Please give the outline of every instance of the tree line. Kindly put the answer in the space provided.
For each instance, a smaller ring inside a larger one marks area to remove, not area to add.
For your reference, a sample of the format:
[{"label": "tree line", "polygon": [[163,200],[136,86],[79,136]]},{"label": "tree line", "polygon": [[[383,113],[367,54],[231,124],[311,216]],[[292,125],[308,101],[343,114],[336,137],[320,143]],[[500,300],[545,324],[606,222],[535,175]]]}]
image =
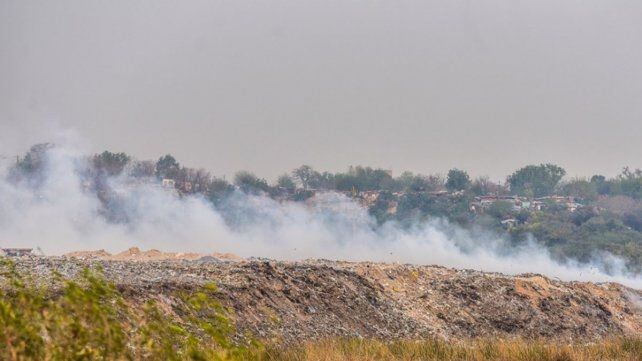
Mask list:
[{"label": "tree line", "polygon": [[[488,177],[472,177],[464,170],[453,168],[446,175],[434,174],[427,175],[406,171],[395,177],[388,170],[363,166],[351,166],[344,172],[322,172],[304,164],[280,176],[273,183],[248,171],[240,171],[229,181],[222,177],[213,176],[206,170],[183,166],[170,154],[161,156],[155,161],[137,160],[127,154],[105,151],[88,157],[85,168],[78,170],[85,184],[95,192],[104,205],[103,214],[110,220],[121,221],[124,216],[120,214],[106,180],[110,177],[126,176],[125,179],[158,182],[171,178],[179,194],[199,194],[206,198],[225,216],[228,205],[225,201],[234,191],[297,201],[302,201],[314,195],[315,191],[337,191],[358,198],[366,191],[376,191],[377,197],[373,204],[368,204],[368,211],[380,223],[394,221],[403,226],[411,226],[417,222],[435,217],[444,218],[465,228],[491,229],[507,236],[513,243],[518,244],[528,241],[532,235],[550,250],[554,257],[562,259],[571,258],[588,261],[598,252],[605,251],[624,257],[633,269],[642,271],[642,170],[625,167],[620,174],[610,178],[597,174],[587,178],[565,179],[566,172],[562,167],[552,164],[537,164],[525,166],[508,175],[503,183],[491,181]],[[584,206],[572,212],[551,201],[544,210],[523,209],[517,210],[508,202],[497,201],[481,214],[471,212],[470,206],[476,197],[515,195],[531,199],[555,195],[572,196]],[[36,185],[42,180],[46,154],[53,146],[48,144],[34,145],[24,156],[19,158],[8,176],[14,181],[21,181]],[[502,222],[510,218],[513,226],[507,230]]]}]

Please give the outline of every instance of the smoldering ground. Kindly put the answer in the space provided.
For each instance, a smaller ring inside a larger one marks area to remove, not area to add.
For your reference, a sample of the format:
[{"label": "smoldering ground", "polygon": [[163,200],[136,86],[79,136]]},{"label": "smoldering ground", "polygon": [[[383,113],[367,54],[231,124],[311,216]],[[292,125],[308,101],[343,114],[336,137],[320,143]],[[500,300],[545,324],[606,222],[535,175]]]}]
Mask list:
[{"label": "smoldering ground", "polygon": [[500,236],[480,230],[467,230],[439,219],[418,222],[403,227],[393,222],[378,225],[365,208],[340,193],[322,193],[307,202],[277,201],[267,196],[246,194],[235,190],[218,208],[199,195],[182,196],[160,186],[156,179],[132,177],[128,171],[104,179],[111,193],[107,213],[105,202],[87,184],[85,173],[90,166],[87,158],[72,147],[56,146],[45,151],[37,174],[30,177],[16,177],[10,164],[5,164],[0,182],[0,242],[7,247],[39,247],[47,254],[55,255],[78,250],[101,249],[119,251],[129,247],[156,248],[168,251],[231,252],[243,256],[253,256],[287,260],[312,258],[433,264],[514,274],[533,272],[565,280],[614,281],[642,289],[642,276],[628,273],[623,261],[609,254],[597,255],[591,264],[568,260],[563,263],[553,260],[548,251],[533,241],[517,246],[512,245]]}]

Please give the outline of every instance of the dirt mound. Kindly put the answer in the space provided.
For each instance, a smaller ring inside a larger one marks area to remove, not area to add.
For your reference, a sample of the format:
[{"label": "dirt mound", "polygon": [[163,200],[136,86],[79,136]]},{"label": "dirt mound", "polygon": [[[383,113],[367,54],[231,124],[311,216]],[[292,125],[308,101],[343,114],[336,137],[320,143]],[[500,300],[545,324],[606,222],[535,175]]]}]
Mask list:
[{"label": "dirt mound", "polygon": [[332,336],[369,337],[386,339],[438,337],[448,339],[484,337],[512,338],[517,337],[588,341],[613,336],[642,334],[642,292],[611,283],[599,284],[552,280],[539,275],[508,276],[500,274],[429,266],[312,261],[294,263],[252,260],[240,262],[214,262],[194,260],[154,260],[158,253],[131,249],[117,256],[146,262],[103,260],[84,258],[43,258],[18,260],[16,264],[27,272],[37,272],[40,279],[47,279],[53,270],[71,277],[84,267],[100,264],[108,277],[127,295],[127,300],[134,308],[153,298],[167,310],[173,307],[177,291],[191,290],[206,282],[215,282],[219,288],[221,301],[233,310],[240,335],[249,332],[263,339],[279,342],[289,342],[323,338]]},{"label": "dirt mound", "polygon": [[92,260],[136,261],[150,261],[173,260],[199,260],[205,257],[219,261],[240,261],[243,259],[230,253],[218,253],[206,254],[190,252],[164,252],[154,249],[144,251],[136,247],[132,247],[124,251],[116,254],[111,254],[105,250],[89,251],[83,251],[67,253],[62,257]]},{"label": "dirt mound", "polygon": [[71,252],[64,255],[63,257],[75,258],[84,259],[106,259],[111,256],[111,254],[103,249],[99,249],[101,250],[91,251],[81,251]]}]

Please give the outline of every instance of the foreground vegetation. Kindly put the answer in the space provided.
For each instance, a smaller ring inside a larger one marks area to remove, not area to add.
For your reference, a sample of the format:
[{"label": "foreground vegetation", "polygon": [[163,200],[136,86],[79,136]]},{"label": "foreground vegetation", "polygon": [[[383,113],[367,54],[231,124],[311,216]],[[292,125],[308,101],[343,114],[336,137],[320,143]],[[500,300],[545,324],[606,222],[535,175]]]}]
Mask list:
[{"label": "foreground vegetation", "polygon": [[453,342],[433,340],[425,341],[401,341],[389,343],[371,340],[327,340],[279,350],[267,350],[263,354],[264,360],[278,360],[297,361],[301,360],[318,361],[342,360],[363,361],[388,360],[392,361],[429,360],[472,360],[532,361],[611,360],[642,360],[642,340],[624,339],[616,339],[587,345],[570,345],[549,343],[542,341],[521,341],[483,340],[463,342]]},{"label": "foreground vegetation", "polygon": [[34,280],[17,272],[12,263],[0,259],[0,359],[5,360],[273,360],[295,361],[312,360],[556,360],[642,360],[642,339],[616,338],[589,344],[566,344],[547,341],[505,340],[485,340],[451,341],[435,340],[386,342],[373,340],[337,339],[314,341],[298,345],[263,345],[249,337],[235,337],[231,313],[217,301],[217,287],[208,285],[177,293],[177,300],[168,310],[155,304],[152,291],[143,306],[131,304],[116,287],[105,279],[99,269],[85,270],[72,281],[56,274],[52,279]]},{"label": "foreground vegetation", "polygon": [[34,281],[18,273],[11,263],[2,260],[0,278],[2,285],[0,293],[0,359],[5,360],[237,360],[256,359],[261,348],[258,343],[248,341],[241,345],[229,341],[234,330],[228,317],[229,313],[215,298],[216,289],[215,285],[206,285],[192,292],[184,292],[178,295],[181,303],[175,305],[173,310],[161,310],[151,298],[141,308],[129,305],[114,285],[106,281],[99,270],[86,270],[74,280],[64,279],[58,275],[49,286],[39,286]]}]

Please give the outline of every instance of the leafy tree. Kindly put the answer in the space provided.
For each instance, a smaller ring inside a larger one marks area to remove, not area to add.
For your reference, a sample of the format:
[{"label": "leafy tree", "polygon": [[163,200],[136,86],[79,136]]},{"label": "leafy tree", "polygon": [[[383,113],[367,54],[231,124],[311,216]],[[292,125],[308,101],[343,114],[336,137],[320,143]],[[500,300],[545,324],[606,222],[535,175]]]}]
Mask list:
[{"label": "leafy tree", "polygon": [[380,192],[378,197],[373,205],[369,207],[368,211],[380,224],[384,222],[390,218],[390,213],[389,215],[388,210],[391,204],[395,199],[390,191],[385,190]]},{"label": "leafy tree", "polygon": [[175,179],[178,177],[180,169],[180,165],[172,155],[168,154],[158,159],[156,166],[156,174],[159,179],[169,178],[170,179]]},{"label": "leafy tree", "polygon": [[470,180],[469,175],[465,171],[453,168],[449,171],[447,176],[446,187],[449,191],[457,191],[467,189],[470,185]]},{"label": "leafy tree", "polygon": [[337,173],[334,178],[335,189],[341,191],[350,191],[354,190],[356,191],[360,191],[360,183],[357,177],[354,175],[343,173]]},{"label": "leafy tree", "polygon": [[234,180],[234,184],[238,186],[240,190],[246,193],[255,194],[262,192],[268,193],[271,190],[266,180],[258,177],[252,173],[247,171],[241,171],[236,174]]},{"label": "leafy tree", "polygon": [[16,165],[16,169],[24,173],[29,174],[39,171],[43,167],[45,159],[46,154],[50,149],[54,148],[54,145],[50,143],[42,143],[33,145],[23,158],[19,159]]},{"label": "leafy tree", "polygon": [[294,169],[292,173],[294,178],[299,182],[304,189],[308,189],[310,183],[313,179],[315,171],[309,165],[303,165],[295,169]]},{"label": "leafy tree", "polygon": [[623,215],[623,220],[624,224],[639,232],[642,232],[642,209],[639,209],[635,212],[627,213]]},{"label": "leafy tree", "polygon": [[506,189],[500,185],[491,181],[488,177],[478,177],[471,183],[470,190],[472,194],[477,196],[495,194],[506,194]]},{"label": "leafy tree", "polygon": [[541,197],[552,194],[556,186],[566,173],[564,169],[556,165],[550,164],[541,164],[539,165],[529,165],[518,170],[509,176],[507,180],[509,184],[512,193],[526,196]]},{"label": "leafy tree", "polygon": [[155,174],[156,167],[153,161],[132,161],[128,171],[130,176],[139,178],[150,177],[154,176]]},{"label": "leafy tree", "polygon": [[597,193],[600,195],[606,195],[612,193],[611,190],[612,186],[612,182],[606,180],[606,178],[602,175],[595,175],[590,178],[590,183],[594,185]]},{"label": "leafy tree", "polygon": [[282,175],[277,178],[277,186],[287,190],[292,190],[296,189],[296,185],[293,179],[289,175],[285,174]]},{"label": "leafy tree", "polygon": [[625,167],[620,175],[616,179],[620,193],[635,199],[642,199],[642,170],[638,169],[632,171],[627,167]]},{"label": "leafy tree", "polygon": [[131,160],[131,157],[126,154],[122,152],[118,153],[113,153],[109,151],[105,151],[102,153],[94,156],[92,160],[95,168],[99,171],[111,176],[120,174]]},{"label": "leafy tree", "polygon": [[311,188],[322,189],[335,189],[335,174],[329,172],[325,172],[321,173],[315,171],[312,175],[309,185]]},{"label": "leafy tree", "polygon": [[215,206],[220,205],[228,196],[234,192],[234,187],[230,183],[223,179],[219,178],[213,178],[209,185],[208,198]]},{"label": "leafy tree", "polygon": [[350,167],[348,174],[354,180],[356,188],[360,190],[372,190],[391,189],[393,186],[393,180],[390,174],[390,172],[382,169],[375,169],[368,167],[357,166],[355,167]]},{"label": "leafy tree", "polygon": [[515,212],[511,203],[504,201],[498,201],[490,205],[486,211],[486,215],[487,214],[499,220],[507,219],[513,216]]},{"label": "leafy tree", "polygon": [[396,184],[395,188],[409,192],[416,192],[433,191],[443,189],[444,183],[443,179],[438,175],[431,175],[427,176],[419,174],[415,174],[406,170],[400,176],[395,179]]},{"label": "leafy tree", "polygon": [[200,169],[196,170],[192,169],[188,169],[187,174],[186,180],[192,183],[193,191],[201,193],[206,193],[212,182],[212,177],[210,173],[204,169]]},{"label": "leafy tree", "polygon": [[598,194],[597,190],[597,186],[595,183],[579,178],[575,178],[568,182],[563,184],[562,185],[560,190],[562,194],[567,196],[571,196],[585,200],[595,200]]},{"label": "leafy tree", "polygon": [[401,190],[406,191],[415,192],[426,191],[429,187],[425,176],[420,175],[407,171],[405,171],[400,175],[396,178],[397,188]]},{"label": "leafy tree", "polygon": [[426,191],[436,191],[443,190],[444,188],[444,184],[445,182],[442,176],[437,174],[433,174],[426,177],[425,178],[426,185],[427,187]]}]

